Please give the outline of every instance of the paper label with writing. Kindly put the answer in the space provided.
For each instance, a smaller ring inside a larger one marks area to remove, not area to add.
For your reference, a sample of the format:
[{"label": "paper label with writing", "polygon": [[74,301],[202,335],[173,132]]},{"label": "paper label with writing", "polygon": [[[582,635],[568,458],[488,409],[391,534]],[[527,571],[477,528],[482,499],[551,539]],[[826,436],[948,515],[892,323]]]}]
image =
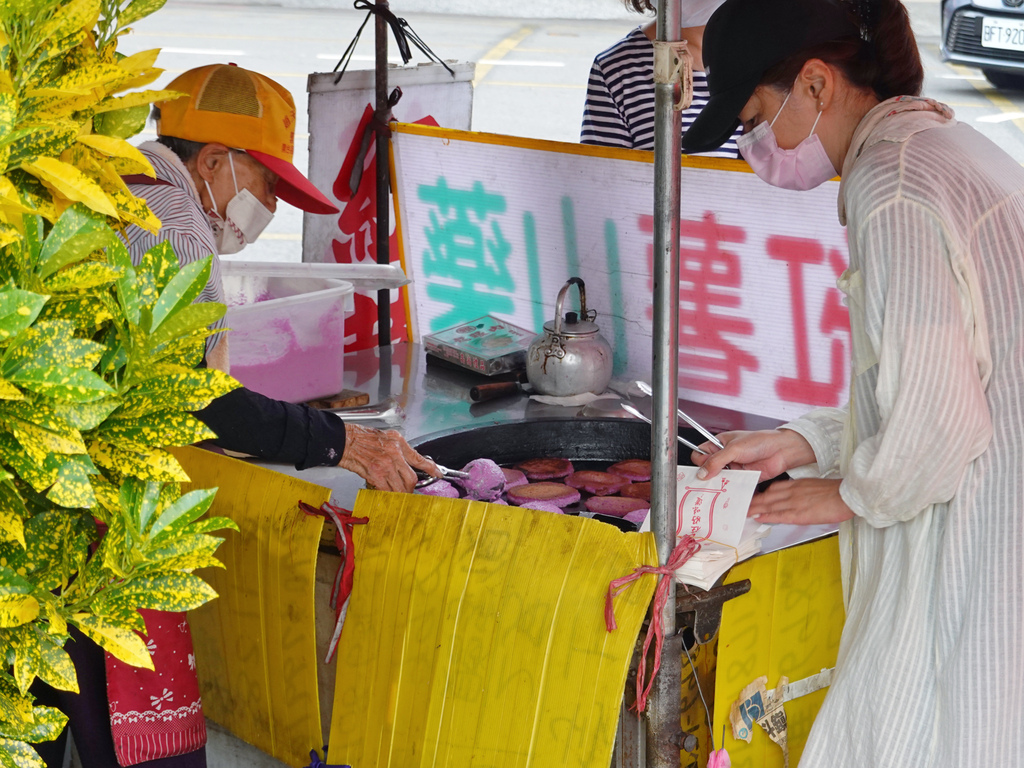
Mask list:
[{"label": "paper label with writing", "polygon": [[677,536],[690,535],[699,542],[709,541],[736,548],[740,543],[751,499],[759,479],[759,472],[746,470],[724,470],[712,478],[700,480],[696,477],[697,467],[682,466],[677,469],[677,489],[678,513]]}]

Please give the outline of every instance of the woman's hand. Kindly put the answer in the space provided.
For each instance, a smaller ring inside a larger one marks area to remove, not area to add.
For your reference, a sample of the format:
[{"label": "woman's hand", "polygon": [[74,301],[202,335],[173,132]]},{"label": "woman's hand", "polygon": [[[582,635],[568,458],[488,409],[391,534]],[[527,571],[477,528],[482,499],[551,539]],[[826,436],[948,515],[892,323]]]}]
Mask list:
[{"label": "woman's hand", "polygon": [[346,424],[346,443],[344,453],[338,466],[356,473],[366,480],[369,485],[381,490],[405,492],[412,492],[417,479],[413,468],[419,469],[433,476],[440,476],[440,472],[434,463],[417,453],[398,432],[392,430],[386,431],[372,429],[353,424]]},{"label": "woman's hand", "polygon": [[789,469],[814,462],[815,458],[812,448],[805,438],[793,430],[764,430],[760,431],[742,431],[721,433],[718,437],[725,447],[720,450],[710,441],[699,446],[709,454],[705,456],[695,452],[690,456],[695,464],[701,468],[696,476],[700,479],[713,477],[728,464],[733,469],[755,470],[760,472],[762,481],[778,476]]},{"label": "woman's hand", "polygon": [[854,513],[845,503],[839,493],[840,480],[803,479],[774,482],[763,492],[754,494],[748,514],[763,523],[783,523],[799,525],[806,525],[843,522],[854,517]]}]

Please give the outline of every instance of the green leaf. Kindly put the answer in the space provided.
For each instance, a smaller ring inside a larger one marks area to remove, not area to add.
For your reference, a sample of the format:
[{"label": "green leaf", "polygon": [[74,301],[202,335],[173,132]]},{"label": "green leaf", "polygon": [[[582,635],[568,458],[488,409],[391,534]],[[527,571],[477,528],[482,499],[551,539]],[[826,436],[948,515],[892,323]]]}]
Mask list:
[{"label": "green leaf", "polygon": [[132,530],[141,533],[147,530],[152,520],[156,517],[158,504],[161,496],[161,484],[154,482],[145,482],[135,479],[129,479],[122,486],[120,492],[120,505]]},{"label": "green leaf", "polygon": [[69,457],[61,466],[55,483],[47,494],[47,498],[54,503],[67,508],[91,508],[96,502],[89,476],[98,472],[87,454],[78,454]]},{"label": "green leaf", "polygon": [[180,270],[179,263],[171,245],[168,241],[161,241],[148,250],[142,257],[137,268],[139,297],[144,307],[152,307],[156,302],[160,294],[172,278]]},{"label": "green leaf", "polygon": [[68,400],[78,402],[93,402],[115,394],[114,390],[99,376],[91,370],[64,365],[55,365],[47,367],[25,367],[10,376],[10,380],[19,386],[59,400]]},{"label": "green leaf", "polygon": [[132,0],[121,12],[118,18],[118,23],[120,27],[128,26],[145,17],[155,12],[164,6],[166,0]]},{"label": "green leaf", "polygon": [[67,294],[51,298],[44,307],[39,317],[48,321],[57,320],[63,320],[69,322],[84,335],[92,335],[95,330],[104,323],[114,317],[114,313],[109,309],[113,304],[106,296],[91,294],[70,297]]},{"label": "green leaf", "polygon": [[[0,561],[5,567],[21,574],[40,590],[48,591],[66,584],[71,575],[80,569],[87,557],[89,543],[95,536],[95,527],[88,514],[78,515],[54,508],[48,508],[24,521],[25,547],[10,543],[0,543]],[[46,616],[47,608],[44,599],[42,611]]]},{"label": "green leaf", "polygon": [[149,535],[151,541],[156,542],[195,521],[208,511],[214,499],[217,488],[205,490],[195,490],[185,494],[164,509],[153,523],[151,528],[142,530]]},{"label": "green leaf", "polygon": [[160,346],[187,336],[192,333],[206,328],[223,317],[227,309],[223,304],[215,303],[200,303],[187,306],[182,308],[172,316],[165,319],[148,340],[148,348],[152,350]]},{"label": "green leaf", "polygon": [[38,639],[40,651],[38,670],[38,676],[46,683],[56,689],[75,693],[79,692],[76,670],[70,656],[63,650],[61,642],[47,634],[40,634]]},{"label": "green leaf", "polygon": [[121,413],[126,416],[139,417],[157,411],[170,409],[193,412],[203,409],[213,400],[240,386],[238,382],[225,373],[212,368],[190,369],[174,366],[174,372],[147,378],[132,388],[125,397]]},{"label": "green leaf", "polygon": [[72,1],[62,5],[60,12],[49,15],[48,19],[39,31],[44,39],[64,37],[84,27],[90,27],[95,23],[99,13],[100,5],[100,0],[70,0]]},{"label": "green leaf", "polygon": [[123,270],[113,265],[97,262],[88,262],[63,269],[50,277],[45,283],[47,289],[51,294],[72,291],[82,291],[112,284],[122,275]]},{"label": "green leaf", "polygon": [[150,332],[154,333],[166,319],[192,303],[202,292],[208,283],[212,264],[212,256],[188,264],[181,268],[167,284],[153,308]]},{"label": "green leaf", "polygon": [[182,467],[170,453],[161,449],[133,450],[122,448],[99,440],[89,445],[89,454],[97,465],[117,473],[145,480],[186,482],[189,478]]},{"label": "green leaf", "polygon": [[6,340],[11,339],[31,325],[49,297],[6,286],[0,290],[0,343]]},{"label": "green leaf", "polygon": [[123,313],[124,318],[134,325],[138,325],[140,321],[142,304],[138,276],[127,250],[119,239],[114,239],[108,248],[108,257],[111,263],[122,270],[122,276],[117,282],[117,297]]},{"label": "green leaf", "polygon": [[123,596],[120,586],[106,588],[92,604],[92,612],[97,615],[109,620],[114,624],[136,632],[145,632],[145,621],[137,608],[144,607],[134,603],[134,595]]},{"label": "green leaf", "polygon": [[107,245],[114,236],[105,219],[89,210],[85,205],[79,203],[67,209],[58,220],[45,240],[40,254],[39,277],[45,278],[67,265],[84,259],[94,251]]},{"label": "green leaf", "polygon": [[205,518],[188,526],[183,529],[182,533],[193,534],[201,534],[228,529],[238,532],[240,530],[237,524],[231,519],[220,515],[215,517]]},{"label": "green leaf", "polygon": [[24,525],[23,521],[28,515],[24,502],[9,478],[0,481],[0,541],[16,543],[23,548],[25,547],[24,530]]},{"label": "green leaf", "polygon": [[116,590],[120,597],[129,600],[139,608],[175,612],[181,612],[195,609],[218,596],[212,587],[197,576],[186,573],[173,573],[135,578]]},{"label": "green leaf", "polygon": [[0,764],[7,768],[46,768],[45,764],[36,751],[28,744],[23,741],[0,737]]},{"label": "green leaf", "polygon": [[82,613],[72,615],[71,621],[81,632],[124,663],[147,669],[153,670],[152,659],[142,638],[134,632],[109,623],[98,617]]},{"label": "green leaf", "polygon": [[31,126],[31,130],[26,132],[18,131],[24,135],[11,143],[8,161],[10,166],[18,166],[24,163],[34,161],[42,157],[57,157],[73,144],[80,129],[77,123],[67,120],[54,120],[38,126]]},{"label": "green leaf", "polygon": [[149,413],[140,418],[121,417],[117,412],[96,429],[96,436],[103,441],[129,449],[143,450],[154,447],[189,445],[203,440],[216,438],[216,434],[207,426],[189,413],[172,410]]},{"label": "green leaf", "polygon": [[170,540],[158,547],[153,548],[145,552],[149,562],[139,565],[139,571],[191,571],[202,568],[213,567],[224,568],[223,564],[213,556],[224,539],[206,534],[188,534]]},{"label": "green leaf", "polygon": [[5,670],[0,675],[0,721],[4,722],[7,728],[17,723],[22,727],[30,726],[34,721],[32,702],[26,697],[21,696],[13,677]]},{"label": "green leaf", "polygon": [[115,398],[106,398],[89,402],[75,402],[55,403],[53,407],[54,413],[80,431],[85,432],[95,429],[101,423],[120,406],[120,402]]},{"label": "green leaf", "polygon": [[0,566],[0,627],[7,628],[20,626],[34,620],[39,615],[39,603],[32,594],[33,585],[24,578],[6,566]]},{"label": "green leaf", "polygon": [[25,695],[37,675],[41,662],[42,651],[38,636],[34,628],[26,626],[25,631],[18,633],[18,638],[15,647],[14,673],[15,679],[21,693]]},{"label": "green leaf", "polygon": [[141,104],[139,105],[100,113],[94,116],[93,122],[94,130],[98,134],[125,139],[132,137],[144,130],[150,111],[150,104]]},{"label": "green leaf", "polygon": [[0,413],[0,419],[10,430],[24,449],[36,460],[42,461],[48,453],[86,453],[86,447],[77,430],[46,407],[42,401],[31,402],[27,401],[7,401],[5,408]]},{"label": "green leaf", "polygon": [[100,344],[86,339],[74,338],[74,324],[63,320],[39,321],[24,331],[5,353],[0,364],[0,373],[9,380],[13,380],[13,374],[25,367],[43,368],[55,365],[63,365],[91,370],[100,360],[105,348]]}]

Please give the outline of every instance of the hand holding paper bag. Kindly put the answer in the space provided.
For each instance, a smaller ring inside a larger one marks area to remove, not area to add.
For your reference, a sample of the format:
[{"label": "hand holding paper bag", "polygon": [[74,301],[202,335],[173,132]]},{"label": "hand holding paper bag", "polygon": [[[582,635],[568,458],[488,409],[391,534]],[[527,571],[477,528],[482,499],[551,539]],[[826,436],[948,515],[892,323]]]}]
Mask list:
[{"label": "hand holding paper bag", "polygon": [[728,464],[734,469],[753,470],[759,472],[761,481],[776,477],[789,469],[813,463],[816,459],[809,443],[797,432],[786,429],[773,430],[725,432],[717,436],[725,445],[724,449],[719,449],[709,442],[699,446],[709,455],[702,455],[695,452],[690,457],[701,469],[696,476],[700,479],[713,478]]}]

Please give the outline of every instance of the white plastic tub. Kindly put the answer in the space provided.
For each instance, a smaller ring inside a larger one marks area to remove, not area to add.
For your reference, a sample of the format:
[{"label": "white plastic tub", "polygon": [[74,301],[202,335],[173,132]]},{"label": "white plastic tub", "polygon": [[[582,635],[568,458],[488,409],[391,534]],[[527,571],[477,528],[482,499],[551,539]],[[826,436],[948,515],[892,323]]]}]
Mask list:
[{"label": "white plastic tub", "polygon": [[345,319],[353,310],[353,286],[346,281],[305,276],[298,268],[293,276],[282,274],[280,269],[261,270],[259,264],[249,263],[243,271],[224,261],[222,276],[228,310],[224,323],[229,329],[229,351],[231,374],[248,388],[273,398],[293,402],[329,397],[343,390]]}]

